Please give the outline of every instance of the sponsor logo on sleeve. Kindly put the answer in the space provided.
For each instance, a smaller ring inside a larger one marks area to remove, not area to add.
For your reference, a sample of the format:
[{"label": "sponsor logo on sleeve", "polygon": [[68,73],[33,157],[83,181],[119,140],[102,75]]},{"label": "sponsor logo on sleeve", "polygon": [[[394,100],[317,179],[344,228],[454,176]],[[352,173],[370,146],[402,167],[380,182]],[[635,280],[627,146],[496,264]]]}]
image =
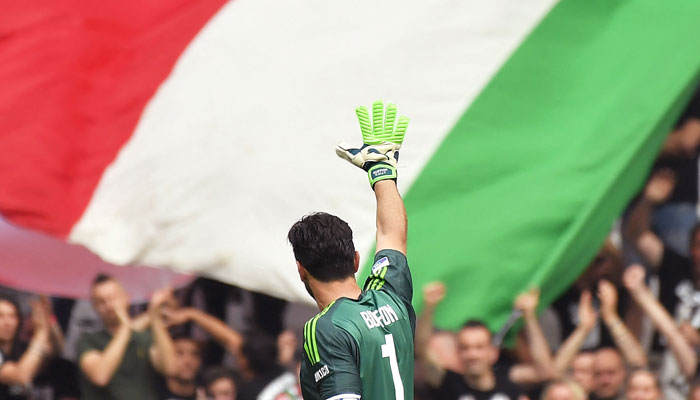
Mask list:
[{"label": "sponsor logo on sleeve", "polygon": [[324,365],[314,373],[315,382],[318,382],[325,377],[330,373],[329,369],[327,365]]}]

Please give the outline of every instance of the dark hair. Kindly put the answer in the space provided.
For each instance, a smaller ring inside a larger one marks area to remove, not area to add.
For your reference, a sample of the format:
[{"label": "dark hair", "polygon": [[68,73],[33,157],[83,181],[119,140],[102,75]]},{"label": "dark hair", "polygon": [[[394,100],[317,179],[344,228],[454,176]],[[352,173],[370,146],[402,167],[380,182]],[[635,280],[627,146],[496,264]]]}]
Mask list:
[{"label": "dark hair", "polygon": [[203,346],[201,342],[195,339],[189,335],[182,331],[178,332],[176,330],[176,332],[170,334],[172,342],[174,343],[181,340],[186,340],[194,343],[200,352],[201,354]]},{"label": "dark hair", "polygon": [[92,282],[91,287],[95,288],[94,287],[105,282],[111,281],[115,281],[114,277],[105,273],[98,273],[100,274],[96,275]]},{"label": "dark hair", "polygon": [[352,230],[346,222],[339,218],[327,213],[320,212],[307,215],[293,225],[288,234],[288,239],[292,246],[296,260],[316,279],[325,282],[340,280],[354,275],[354,266],[355,250],[352,238]]},{"label": "dark hair", "polygon": [[485,329],[489,334],[489,336],[493,336],[491,331],[488,327],[483,321],[475,319],[469,319],[462,325],[462,329],[481,328]]},{"label": "dark hair", "polygon": [[17,328],[12,338],[12,342],[9,354],[5,354],[5,356],[19,356],[24,349],[20,340],[17,340],[19,332],[22,328],[23,322],[23,317],[19,303],[14,296],[8,295],[0,294],[0,302],[4,301],[12,305],[15,310],[18,321]]},{"label": "dark hair", "polygon": [[246,358],[250,369],[256,374],[268,372],[271,369],[278,365],[278,352],[277,341],[273,336],[261,331],[251,331],[246,334],[244,340],[241,350],[242,355]]},{"label": "dark hair", "polygon": [[230,379],[236,387],[237,377],[234,371],[224,367],[214,366],[206,369],[202,375],[202,381],[205,388],[212,384],[216,380],[224,378]]}]

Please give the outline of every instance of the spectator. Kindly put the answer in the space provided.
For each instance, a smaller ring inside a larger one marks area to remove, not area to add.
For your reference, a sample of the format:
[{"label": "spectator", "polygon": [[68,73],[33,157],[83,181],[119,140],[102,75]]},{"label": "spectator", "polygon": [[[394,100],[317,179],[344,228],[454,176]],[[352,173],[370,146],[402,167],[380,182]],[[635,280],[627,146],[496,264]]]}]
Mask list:
[{"label": "spectator", "polygon": [[626,400],[662,400],[662,395],[657,378],[653,373],[645,369],[641,369],[635,371],[630,374],[627,384],[626,395]]},{"label": "spectator", "polygon": [[681,116],[674,130],[668,135],[654,169],[668,168],[673,171],[678,183],[670,195],[667,202],[659,207],[654,211],[653,224],[657,232],[664,242],[674,249],[678,253],[684,256],[688,256],[688,234],[693,227],[697,223],[699,182],[698,166],[700,161],[698,149],[700,144],[700,86]]},{"label": "spectator", "polygon": [[579,352],[586,338],[595,326],[598,316],[592,301],[592,295],[590,291],[586,290],[581,293],[577,309],[578,313],[578,324],[576,328],[569,336],[560,347],[557,352],[554,361],[554,368],[557,376],[561,376],[571,367],[570,374],[572,379],[580,385],[588,395],[594,390],[594,367],[595,357],[594,353],[589,351]]},{"label": "spectator", "polygon": [[542,395],[542,400],[586,400],[588,397],[586,391],[575,381],[564,379],[556,380],[548,384],[545,388]]},{"label": "spectator", "polygon": [[[579,314],[577,309],[580,298],[582,292],[586,291],[595,292],[600,280],[605,280],[617,286],[621,284],[623,266],[622,255],[609,239],[604,244],[574,284],[552,304],[552,309],[556,314],[561,330],[562,337],[569,337],[578,326],[577,319]],[[593,350],[603,347],[614,346],[615,342],[607,326],[598,322],[591,328],[580,348],[586,350]],[[626,303],[626,298],[617,303],[618,313],[623,313]]]},{"label": "spectator", "polygon": [[674,370],[670,375],[667,370],[662,370],[662,385],[666,397],[670,399],[679,399],[684,397],[687,390],[687,381],[681,378],[691,379],[695,375],[698,363],[697,356],[692,347],[687,341],[669,313],[656,299],[651,291],[644,283],[645,272],[643,267],[639,265],[633,265],[626,270],[624,277],[625,285],[633,298],[646,314],[657,329],[666,339],[670,352],[675,358],[675,365],[679,366],[679,371]]},{"label": "spectator", "polygon": [[700,296],[700,226],[696,226],[690,233],[690,259],[683,256],[670,247],[665,245],[651,229],[650,224],[650,216],[653,208],[666,200],[675,186],[675,176],[670,170],[662,170],[653,174],[649,180],[640,199],[630,212],[626,226],[627,235],[632,241],[635,247],[653,271],[658,273],[660,284],[659,299],[663,305],[676,319],[682,326],[687,325],[687,331],[692,333],[700,327],[700,305],[694,300]]},{"label": "spectator", "polygon": [[480,321],[469,320],[458,333],[459,355],[463,370],[463,374],[445,368],[443,363],[428,349],[427,344],[433,329],[432,317],[436,307],[444,297],[446,291],[444,285],[439,282],[424,287],[424,310],[419,319],[416,334],[416,346],[417,356],[426,366],[426,381],[433,390],[437,399],[456,399],[466,396],[471,396],[477,400],[496,398],[516,400],[524,393],[516,383],[528,383],[547,380],[552,374],[552,363],[548,348],[535,314],[539,293],[535,290],[519,295],[515,302],[515,306],[523,311],[529,343],[536,365],[515,365],[505,371],[493,368],[498,358],[498,348],[492,344],[492,335],[488,328]]},{"label": "spectator", "polygon": [[623,355],[628,366],[635,368],[642,368],[646,367],[647,361],[646,353],[640,343],[627,327],[618,314],[618,293],[616,288],[613,284],[606,280],[601,280],[598,285],[598,297],[600,301],[600,316],[611,335],[616,346]]},{"label": "spectator", "polygon": [[620,400],[624,399],[624,388],[626,376],[626,368],[622,356],[618,350],[614,348],[603,348],[596,351],[594,362],[594,390],[590,398],[597,400]]},{"label": "spectator", "polygon": [[581,386],[584,391],[588,394],[593,391],[595,383],[595,371],[594,367],[595,363],[595,356],[593,352],[583,351],[576,355],[571,365],[571,376],[573,380]]},{"label": "spectator", "polygon": [[204,372],[203,380],[206,391],[207,398],[211,400],[236,400],[236,385],[234,375],[232,371],[219,367],[214,367]]},{"label": "spectator", "polygon": [[28,344],[18,339],[18,333],[22,324],[19,308],[16,302],[9,298],[2,297],[0,301],[0,399],[16,400],[29,398],[28,387],[32,382],[40,368],[51,352],[51,338],[49,316],[40,302],[33,302],[31,318],[33,329],[33,333]]},{"label": "spectator", "polygon": [[297,383],[296,377],[279,365],[278,341],[263,332],[252,332],[245,337],[216,318],[194,308],[181,308],[166,314],[169,323],[175,325],[193,321],[214,337],[225,348],[235,356],[243,378],[239,385],[237,398],[242,400],[259,398],[264,399],[286,394],[292,399],[299,398]]},{"label": "spectator", "polygon": [[128,311],[129,299],[124,287],[114,278],[101,274],[94,280],[91,290],[92,305],[102,321],[104,328],[96,332],[83,334],[78,340],[77,349],[84,400],[99,399],[132,400],[137,399],[157,399],[157,392],[155,370],[166,376],[175,374],[176,358],[173,344],[162,320],[160,306],[172,297],[172,290],[162,290],[153,294],[149,305],[150,331],[133,331]]},{"label": "spectator", "polygon": [[186,336],[173,337],[176,362],[175,373],[165,378],[164,384],[161,389],[159,398],[162,400],[197,400],[196,389],[196,379],[202,363],[202,358],[200,345],[194,340]]}]

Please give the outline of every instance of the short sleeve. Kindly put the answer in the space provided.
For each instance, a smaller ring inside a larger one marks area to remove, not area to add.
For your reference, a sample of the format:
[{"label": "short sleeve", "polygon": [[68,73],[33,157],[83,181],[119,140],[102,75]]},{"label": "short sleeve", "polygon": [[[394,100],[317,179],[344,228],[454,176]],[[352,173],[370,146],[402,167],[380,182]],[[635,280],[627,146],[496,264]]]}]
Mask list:
[{"label": "short sleeve", "polygon": [[412,279],[406,256],[397,250],[385,249],[376,253],[373,265],[371,269],[370,275],[367,279],[364,286],[364,291],[373,290],[387,290],[392,292],[399,296],[402,300],[408,304],[412,303],[413,290]]},{"label": "short sleeve", "polygon": [[101,350],[97,345],[95,340],[93,334],[87,333],[83,333],[79,338],[76,344],[76,349],[77,359],[79,362],[83,354],[89,351],[94,350]]},{"label": "short sleeve", "polygon": [[314,353],[319,357],[314,360],[306,358],[305,362],[309,362],[311,366],[310,371],[321,399],[328,399],[342,395],[351,395],[346,397],[361,396],[362,390],[359,368],[359,349],[355,340],[347,331],[334,325],[329,320],[319,321],[316,332]]}]

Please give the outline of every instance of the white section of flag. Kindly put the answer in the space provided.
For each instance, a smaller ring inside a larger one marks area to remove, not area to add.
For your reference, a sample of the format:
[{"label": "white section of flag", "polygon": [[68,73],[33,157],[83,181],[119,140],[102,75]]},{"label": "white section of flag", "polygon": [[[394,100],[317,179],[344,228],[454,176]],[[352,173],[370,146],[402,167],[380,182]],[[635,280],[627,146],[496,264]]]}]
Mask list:
[{"label": "white section of flag", "polygon": [[208,275],[240,286],[292,300],[310,300],[299,280],[286,234],[291,224],[310,211],[326,211],[342,217],[353,227],[357,249],[365,257],[374,243],[374,199],[364,172],[334,156],[336,141],[360,142],[354,107],[380,99],[396,103],[400,114],[411,118],[399,169],[399,186],[404,194],[453,125],[499,67],[554,4],[555,0],[442,1],[438,0],[417,2],[357,0],[340,2],[308,1],[237,0],[226,5],[195,38],[178,62],[174,70],[147,107],[135,133],[103,177],[84,215],[72,231],[70,241],[84,244],[109,262],[124,264],[137,262]]}]

